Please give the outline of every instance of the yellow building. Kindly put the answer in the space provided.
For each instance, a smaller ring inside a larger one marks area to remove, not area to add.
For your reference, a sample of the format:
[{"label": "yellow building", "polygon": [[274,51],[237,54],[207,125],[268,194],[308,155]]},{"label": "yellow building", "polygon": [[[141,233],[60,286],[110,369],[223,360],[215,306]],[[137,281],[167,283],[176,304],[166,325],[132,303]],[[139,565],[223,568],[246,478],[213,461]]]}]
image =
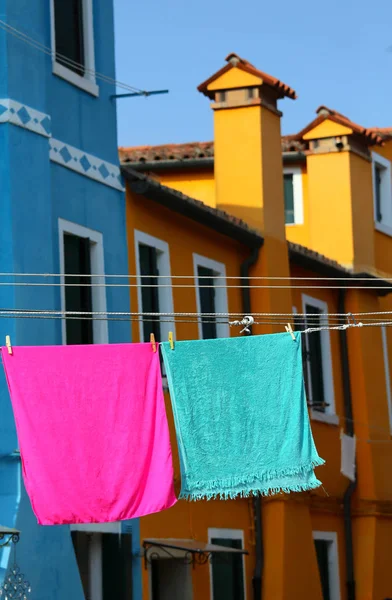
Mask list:
[{"label": "yellow building", "polygon": [[[392,278],[392,194],[391,185],[392,131],[362,128],[335,111],[320,106],[316,118],[297,135],[281,137],[279,99],[296,99],[294,90],[234,54],[229,54],[224,67],[197,88],[212,101],[214,116],[214,142],[120,149],[122,169],[127,185],[127,218],[130,272],[150,287],[132,288],[131,309],[135,312],[198,313],[282,313],[282,318],[260,317],[252,333],[283,331],[286,320],[298,327],[342,324],[336,314],[363,313],[361,320],[366,326],[373,321],[390,320],[373,313],[392,310],[388,278]],[[390,475],[392,460],[391,336],[387,327],[360,327],[347,330],[325,330],[305,336],[304,369],[312,428],[319,453],[327,463],[316,471],[324,486],[316,492],[275,496],[257,501],[246,499],[189,503],[180,500],[172,510],[140,519],[140,545],[149,548],[143,570],[143,599],[246,600],[254,599],[279,600],[383,600],[392,596],[392,479]],[[160,339],[167,339],[168,330],[174,331],[177,339],[239,335],[239,329],[205,319],[200,323],[186,315],[172,323],[165,319],[133,323],[133,340],[148,340],[151,331]],[[341,474],[341,430],[356,437],[356,482],[351,482]],[[210,542],[248,551],[203,564]],[[207,295],[197,286],[200,276],[209,277],[214,291]],[[169,401],[166,397],[174,450],[176,445]],[[178,457],[175,451],[176,489],[180,489]],[[158,273],[167,287],[153,288]],[[206,552],[192,553],[191,565],[185,559],[194,548]],[[240,287],[250,277],[251,288]]]}]

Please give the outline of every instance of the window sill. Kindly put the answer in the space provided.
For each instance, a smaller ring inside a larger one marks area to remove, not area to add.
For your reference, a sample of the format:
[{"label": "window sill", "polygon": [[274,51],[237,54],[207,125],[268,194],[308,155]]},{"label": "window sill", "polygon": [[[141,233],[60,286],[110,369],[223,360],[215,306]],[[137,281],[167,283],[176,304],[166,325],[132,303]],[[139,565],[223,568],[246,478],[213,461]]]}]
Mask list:
[{"label": "window sill", "polygon": [[310,414],[312,420],[321,422],[332,425],[339,425],[339,417],[337,414],[331,413],[324,413],[311,409]]},{"label": "window sill", "polygon": [[392,237],[392,226],[390,226],[377,222],[375,222],[375,229],[380,232]]},{"label": "window sill", "polygon": [[301,222],[298,222],[294,223],[285,223],[285,226],[288,227],[298,226],[302,226],[304,224]]},{"label": "window sill", "polygon": [[78,74],[57,62],[53,61],[53,74],[67,81],[73,85],[94,96],[97,97],[99,96],[99,87],[95,82],[88,79],[79,75]]}]

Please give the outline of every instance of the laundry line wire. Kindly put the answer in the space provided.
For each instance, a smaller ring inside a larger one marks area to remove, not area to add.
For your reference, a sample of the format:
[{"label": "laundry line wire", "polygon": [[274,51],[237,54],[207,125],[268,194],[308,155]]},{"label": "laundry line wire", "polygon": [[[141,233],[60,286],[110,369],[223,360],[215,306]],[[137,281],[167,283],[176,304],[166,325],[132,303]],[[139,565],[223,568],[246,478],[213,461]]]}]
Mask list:
[{"label": "laundry line wire", "polygon": [[140,93],[141,95],[146,94],[146,92],[138,88],[119,81],[109,76],[89,68],[85,65],[69,58],[53,50],[49,47],[45,45],[16,28],[11,26],[5,20],[0,20],[0,28],[7,33],[26,44],[50,57],[59,59],[61,63],[72,69],[78,68],[81,72],[86,73],[99,79],[106,83],[113,84],[120,88],[130,92]]},{"label": "laundry line wire", "polygon": [[[299,281],[361,281],[371,281],[372,277],[353,277],[348,274],[347,277],[331,277],[283,276],[255,276],[251,275],[247,276],[209,275],[164,275],[120,274],[94,273],[84,275],[79,273],[72,274],[66,273],[31,273],[9,272],[0,272],[0,277],[59,277],[63,278],[70,277],[79,277],[92,278],[96,277],[103,278],[110,278],[141,279],[145,278],[164,279],[202,279],[227,280],[285,280],[290,281],[294,280]],[[381,275],[373,277],[381,279],[384,281],[392,281],[392,277],[390,278]]]},{"label": "laundry line wire", "polygon": [[[245,316],[243,312],[170,312],[162,311],[158,312],[136,311],[132,312],[128,311],[71,311],[56,309],[36,309],[0,308],[0,313],[8,315],[17,314],[60,314],[65,316],[70,315],[85,316],[83,315],[98,316],[116,316],[153,317],[157,318],[166,317],[219,318],[231,319],[235,317],[243,318]],[[379,321],[381,316],[392,315],[392,311],[378,311],[374,312],[354,313],[285,313],[253,312],[250,314],[253,318],[264,319],[270,322],[291,320],[295,324],[314,321],[318,323],[323,322],[327,325],[332,321],[340,322],[344,319],[348,320],[354,318],[362,321]]]},{"label": "laundry line wire", "polygon": [[[166,288],[175,289],[197,289],[201,288],[214,289],[255,289],[276,290],[295,289],[318,290],[341,290],[343,286],[299,285],[263,285],[241,284],[236,285],[216,284],[213,283],[209,285],[195,283],[191,284],[151,283],[108,283],[104,282],[96,283],[84,283],[80,282],[76,283],[56,282],[0,282],[0,286],[5,287],[53,287],[68,288],[72,287],[109,288],[151,288],[162,289]],[[392,290],[392,285],[388,286],[378,285],[364,286],[350,285],[343,288],[350,290]],[[77,275],[81,279],[88,279],[89,275]],[[170,280],[170,276],[165,276],[165,279]],[[156,276],[149,276],[153,280]],[[214,277],[207,277],[211,280]],[[104,276],[99,276],[104,280]]]}]

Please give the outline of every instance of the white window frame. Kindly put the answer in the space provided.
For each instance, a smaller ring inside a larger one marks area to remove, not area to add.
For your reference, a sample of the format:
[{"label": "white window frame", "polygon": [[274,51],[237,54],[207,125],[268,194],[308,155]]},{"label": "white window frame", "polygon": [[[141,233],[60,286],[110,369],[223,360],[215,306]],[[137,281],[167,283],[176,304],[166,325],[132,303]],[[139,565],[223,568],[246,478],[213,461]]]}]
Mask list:
[{"label": "white window frame", "polygon": [[[93,340],[95,344],[104,344],[108,343],[108,323],[105,314],[107,311],[107,306],[105,280],[103,237],[102,233],[85,227],[75,223],[59,218],[58,222],[59,232],[59,251],[60,261],[61,305],[62,312],[66,310],[65,293],[65,278],[63,274],[65,269],[64,252],[64,234],[71,234],[83,238],[88,238],[90,241],[90,253],[91,275],[103,275],[92,279],[92,283],[104,285],[92,286],[92,306],[94,311],[103,313],[98,320],[93,318]],[[66,345],[66,320],[62,318],[62,343]]]},{"label": "white window frame", "polygon": [[330,591],[331,595],[331,600],[340,600],[341,596],[340,591],[339,560],[338,553],[338,540],[336,532],[326,531],[313,531],[313,540],[321,540],[329,542],[328,548],[329,578]]},{"label": "white window frame", "polygon": [[[376,230],[386,234],[392,237],[392,190],[391,167],[391,162],[379,154],[372,152],[372,170],[373,192],[374,221]],[[376,183],[375,170],[377,164],[385,170],[385,178],[382,183],[381,198],[381,209],[383,217],[383,222],[377,222],[376,205]]]},{"label": "white window frame", "polygon": [[284,224],[287,226],[303,225],[304,223],[303,193],[302,171],[300,167],[285,167],[283,170],[284,175],[293,175],[293,185],[294,207],[294,223]]},{"label": "white window frame", "polygon": [[[245,549],[244,544],[244,531],[239,529],[213,528],[208,528],[208,539],[209,543],[213,543],[210,541],[214,538],[229,539],[241,540],[242,544],[242,549]],[[244,586],[244,600],[247,600],[246,580],[246,572],[245,555],[242,553],[243,578]],[[211,600],[214,600],[213,595],[213,579],[212,564],[209,560],[210,589],[210,596]]]},{"label": "white window frame", "polygon": [[70,526],[70,531],[78,531],[92,534],[90,545],[89,562],[89,578],[91,586],[90,592],[92,600],[102,600],[103,596],[102,579],[102,537],[100,534],[105,533],[109,533],[121,535],[121,522],[111,522],[108,523],[74,524]]},{"label": "white window frame", "polygon": [[[330,333],[327,329],[320,332],[322,348],[322,364],[325,402],[330,405],[325,407],[325,413],[311,409],[310,413],[313,420],[320,421],[334,425],[339,425],[339,418],[335,410],[334,387]],[[306,305],[310,304],[321,310],[323,314],[328,315],[328,304],[320,299],[312,297],[306,294],[302,294],[302,306],[305,322],[306,320]],[[308,401],[312,404],[311,376],[309,362],[307,361],[308,378],[310,383],[309,396]],[[328,317],[325,315],[325,325],[328,326]]]},{"label": "white window frame", "polygon": [[[215,277],[220,279],[214,279],[214,285],[216,285],[215,294],[215,304],[216,312],[228,314],[228,302],[226,282],[226,268],[224,264],[195,253],[193,253],[193,261],[195,285],[197,313],[201,313],[200,291],[198,279],[198,266],[204,267],[212,270]],[[217,338],[230,337],[229,327],[228,323],[216,323]],[[198,327],[199,339],[203,339],[202,326],[202,316],[198,320]]]},{"label": "white window frame", "polygon": [[[157,259],[160,278],[159,279],[159,285],[168,287],[159,287],[158,292],[160,312],[174,313],[171,272],[169,245],[164,241],[136,229],[134,232],[137,283],[137,293],[139,312],[143,312],[142,301],[142,290],[140,286],[143,282],[143,278],[141,278],[139,245],[143,244],[157,249]],[[172,331],[175,338],[175,323],[164,322],[160,321],[160,328],[162,341],[167,341],[169,332]],[[139,338],[142,343],[143,340],[143,317],[139,318]]]},{"label": "white window frame", "polygon": [[382,326],[381,329],[382,341],[383,355],[385,378],[386,394],[388,406],[390,432],[392,436],[392,402],[391,383],[390,376],[389,359],[389,355],[387,335],[387,331],[386,326]]},{"label": "white window frame", "polygon": [[99,97],[99,88],[96,83],[95,70],[94,28],[93,23],[93,0],[82,0],[83,20],[84,59],[85,73],[83,76],[66,67],[66,66],[56,61],[55,21],[54,0],[50,0],[51,20],[51,34],[52,56],[52,73],[96,97]]}]

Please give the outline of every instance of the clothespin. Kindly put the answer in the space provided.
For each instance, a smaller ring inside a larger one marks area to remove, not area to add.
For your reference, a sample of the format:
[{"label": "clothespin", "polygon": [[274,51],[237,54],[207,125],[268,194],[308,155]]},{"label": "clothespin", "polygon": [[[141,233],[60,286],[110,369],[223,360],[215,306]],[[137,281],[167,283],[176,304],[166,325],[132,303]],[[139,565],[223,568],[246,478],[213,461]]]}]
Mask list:
[{"label": "clothespin", "polygon": [[295,340],[295,336],[290,323],[288,323],[285,327],[285,329],[291,336],[294,342]]},{"label": "clothespin", "polygon": [[152,345],[152,349],[154,353],[157,351],[155,337],[154,333],[151,333],[150,336],[150,341]]},{"label": "clothespin", "polygon": [[170,331],[168,337],[168,342],[169,340],[171,350],[174,350],[174,343],[173,332]]},{"label": "clothespin", "polygon": [[11,356],[13,354],[11,342],[10,337],[8,334],[6,337],[6,346],[8,350],[8,352]]}]

